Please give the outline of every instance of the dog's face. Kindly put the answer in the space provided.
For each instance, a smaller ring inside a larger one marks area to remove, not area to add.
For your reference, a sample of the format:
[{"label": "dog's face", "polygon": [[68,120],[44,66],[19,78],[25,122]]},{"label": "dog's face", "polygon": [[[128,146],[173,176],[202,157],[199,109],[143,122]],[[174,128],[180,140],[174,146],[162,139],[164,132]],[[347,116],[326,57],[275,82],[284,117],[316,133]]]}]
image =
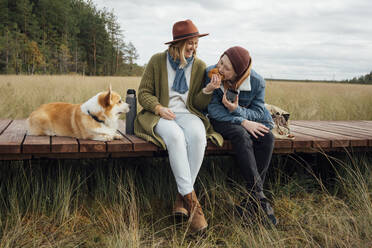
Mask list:
[{"label": "dog's face", "polygon": [[102,109],[105,115],[110,118],[118,118],[121,114],[129,112],[129,105],[122,100],[121,96],[117,93],[113,91],[111,91],[111,87],[108,92],[103,92],[98,95],[98,103]]}]

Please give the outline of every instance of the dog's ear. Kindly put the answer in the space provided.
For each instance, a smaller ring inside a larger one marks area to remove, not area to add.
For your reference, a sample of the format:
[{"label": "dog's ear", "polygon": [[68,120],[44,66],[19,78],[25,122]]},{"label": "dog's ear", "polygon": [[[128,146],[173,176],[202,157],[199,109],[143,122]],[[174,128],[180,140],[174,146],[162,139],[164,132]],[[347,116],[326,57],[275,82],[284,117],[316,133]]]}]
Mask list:
[{"label": "dog's ear", "polygon": [[105,102],[106,106],[110,106],[112,103],[112,88],[110,83],[107,95],[105,97]]}]

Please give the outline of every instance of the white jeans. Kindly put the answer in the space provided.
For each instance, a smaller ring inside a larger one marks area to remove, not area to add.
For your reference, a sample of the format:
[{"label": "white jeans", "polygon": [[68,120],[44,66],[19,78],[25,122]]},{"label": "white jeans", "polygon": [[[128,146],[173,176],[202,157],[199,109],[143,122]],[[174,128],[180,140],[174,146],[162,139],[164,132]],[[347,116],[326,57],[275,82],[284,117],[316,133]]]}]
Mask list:
[{"label": "white jeans", "polygon": [[192,192],[195,181],[203,160],[206,144],[206,134],[204,125],[200,118],[190,113],[175,113],[177,117],[173,120],[168,120],[161,118],[160,119],[154,130],[156,134],[160,136],[164,141],[168,151],[169,159],[172,171],[175,177],[179,193],[184,196]]}]

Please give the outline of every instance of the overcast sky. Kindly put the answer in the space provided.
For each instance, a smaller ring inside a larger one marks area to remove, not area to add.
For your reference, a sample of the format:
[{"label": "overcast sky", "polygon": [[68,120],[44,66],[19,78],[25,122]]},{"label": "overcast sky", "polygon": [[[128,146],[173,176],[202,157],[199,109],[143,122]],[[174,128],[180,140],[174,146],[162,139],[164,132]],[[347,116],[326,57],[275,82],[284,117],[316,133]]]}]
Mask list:
[{"label": "overcast sky", "polygon": [[138,50],[139,58],[136,63],[144,65],[154,53],[163,51],[168,47],[163,43],[172,40],[172,27],[175,22],[180,20],[191,19],[198,28],[200,33],[210,33],[210,35],[199,39],[198,56],[208,65],[216,63],[223,51],[232,46],[239,45],[244,47],[252,54],[253,68],[265,78],[332,80],[348,79],[369,73],[372,69],[372,0],[213,0],[162,0],[93,0],[99,10],[105,8],[114,11],[123,30],[126,42],[131,41]]}]

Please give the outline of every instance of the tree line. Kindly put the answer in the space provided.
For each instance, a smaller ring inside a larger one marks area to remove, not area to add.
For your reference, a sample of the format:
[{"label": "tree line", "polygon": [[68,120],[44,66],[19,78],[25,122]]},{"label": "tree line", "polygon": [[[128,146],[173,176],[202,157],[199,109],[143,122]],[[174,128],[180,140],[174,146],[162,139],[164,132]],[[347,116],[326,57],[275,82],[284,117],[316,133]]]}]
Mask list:
[{"label": "tree line", "polygon": [[372,84],[372,70],[370,73],[359,77],[355,77],[351,79],[348,79],[342,82],[348,83],[363,84]]},{"label": "tree line", "polygon": [[0,74],[54,74],[77,73],[87,75],[142,75],[143,67],[134,63],[139,56],[135,47],[131,42],[124,41],[123,32],[113,12],[106,9],[98,10],[91,0],[0,0]]}]

